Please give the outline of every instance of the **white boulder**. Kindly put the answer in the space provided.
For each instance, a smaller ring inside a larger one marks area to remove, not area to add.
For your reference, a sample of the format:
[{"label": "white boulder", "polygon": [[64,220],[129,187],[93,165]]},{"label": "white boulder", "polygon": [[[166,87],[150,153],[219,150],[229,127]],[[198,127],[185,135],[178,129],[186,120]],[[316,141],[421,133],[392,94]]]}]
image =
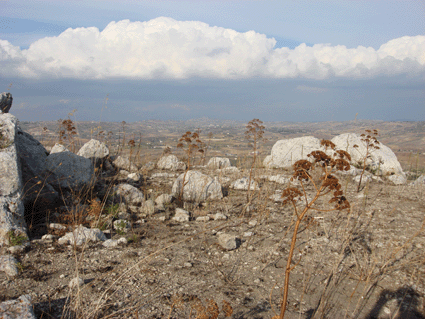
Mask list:
[{"label": "white boulder", "polygon": [[[232,183],[230,187],[234,189],[241,190],[248,190],[248,179],[247,177],[243,177],[243,178],[237,180]],[[258,183],[251,179],[250,186],[250,190],[258,190],[259,188]]]},{"label": "white boulder", "polygon": [[[371,170],[381,171],[383,175],[404,175],[402,168],[393,151],[388,147],[381,143],[378,150],[370,150],[366,163]],[[347,151],[351,156],[351,163],[362,167],[364,159],[366,155],[366,146],[365,142],[361,141],[362,137],[354,133],[345,133],[335,137],[331,140],[336,146],[336,148]],[[355,145],[359,147],[352,147]]]},{"label": "white boulder", "polygon": [[107,146],[104,143],[94,139],[91,139],[90,141],[84,144],[78,152],[77,155],[87,158],[94,159],[103,159],[109,155],[109,150]]},{"label": "white boulder", "polygon": [[175,155],[167,155],[169,156],[165,156],[161,157],[157,164],[158,169],[177,171],[178,170],[185,170],[186,168],[186,164],[182,162],[181,163]]},{"label": "white boulder", "polygon": [[[173,196],[177,198],[181,195],[182,186],[184,190],[183,193],[183,200],[187,201],[200,202],[210,199],[212,200],[219,199],[223,198],[222,188],[221,184],[216,180],[209,176],[205,175],[198,171],[189,171],[180,175],[173,184],[172,191]],[[183,185],[183,177],[184,179],[184,188]]]},{"label": "white boulder", "polygon": [[210,169],[221,169],[226,168],[231,166],[230,160],[228,158],[220,157],[212,157],[207,164],[207,167]]},{"label": "white boulder", "polygon": [[144,202],[144,197],[143,192],[138,189],[135,187],[129,184],[119,184],[119,185],[115,187],[114,191],[118,196],[122,196],[124,200],[128,205],[139,206]]},{"label": "white boulder", "polygon": [[263,163],[266,168],[287,168],[292,167],[293,164],[299,160],[307,159],[307,155],[313,151],[320,150],[324,150],[320,144],[320,140],[312,136],[306,136],[297,138],[281,140],[277,141],[272,148],[271,155],[269,155],[265,158]]}]

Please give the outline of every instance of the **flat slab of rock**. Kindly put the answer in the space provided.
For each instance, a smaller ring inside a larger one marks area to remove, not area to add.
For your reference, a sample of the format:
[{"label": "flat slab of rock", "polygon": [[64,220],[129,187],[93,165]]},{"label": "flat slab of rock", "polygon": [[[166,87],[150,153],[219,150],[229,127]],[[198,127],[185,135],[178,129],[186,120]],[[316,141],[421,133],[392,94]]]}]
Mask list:
[{"label": "flat slab of rock", "polygon": [[63,237],[59,238],[58,243],[61,244],[69,244],[73,245],[74,243],[78,246],[82,245],[87,242],[94,242],[105,241],[106,237],[102,231],[96,228],[90,229],[92,228],[87,228],[80,225],[80,226],[76,228],[73,232],[66,233]]}]

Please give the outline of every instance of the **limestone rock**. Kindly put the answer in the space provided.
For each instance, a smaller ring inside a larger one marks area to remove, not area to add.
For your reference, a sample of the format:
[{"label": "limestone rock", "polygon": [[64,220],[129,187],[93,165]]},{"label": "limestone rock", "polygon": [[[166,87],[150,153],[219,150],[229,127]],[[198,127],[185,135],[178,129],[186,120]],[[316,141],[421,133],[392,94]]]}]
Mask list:
[{"label": "limestone rock", "polygon": [[159,169],[176,171],[179,170],[185,170],[186,168],[186,164],[183,164],[185,163],[179,161],[177,157],[174,155],[167,155],[169,156],[164,156],[158,161],[157,166]]},{"label": "limestone rock", "polygon": [[404,174],[391,175],[386,178],[393,183],[395,185],[402,185],[406,184],[407,180],[407,178],[405,174],[403,173]]},{"label": "limestone rock", "polygon": [[113,165],[118,169],[127,170],[125,171],[132,172],[137,172],[138,170],[137,166],[133,163],[131,163],[129,159],[125,157],[118,156],[113,162]]},{"label": "limestone rock", "polygon": [[12,256],[8,255],[3,255],[1,256],[0,257],[0,271],[2,271],[6,273],[9,277],[15,277],[19,274],[17,266],[18,261]]},{"label": "limestone rock", "polygon": [[184,183],[183,200],[186,201],[198,202],[202,202],[208,199],[214,200],[223,198],[223,196],[221,184],[216,180],[209,176],[205,175],[198,171],[188,171],[185,177],[184,177],[185,173],[181,174],[176,180],[173,185],[172,189],[172,193],[174,197],[178,198],[180,196],[184,178]]},{"label": "limestone rock", "polygon": [[137,173],[131,173],[129,174],[128,174],[127,178],[132,181],[137,182],[141,180],[142,176],[141,174]]},{"label": "limestone rock", "polygon": [[190,218],[190,213],[180,208],[176,208],[176,211],[174,217],[171,219],[178,222],[188,222]]},{"label": "limestone rock", "polygon": [[106,238],[103,232],[96,228],[90,229],[80,225],[72,232],[68,232],[62,237],[58,239],[58,244],[69,244],[73,245],[74,243],[78,246],[80,246],[87,242],[92,242],[105,241]]},{"label": "limestone rock", "polygon": [[[246,177],[242,177],[244,178],[239,179],[232,183],[230,187],[234,189],[241,190],[248,190],[248,178]],[[259,188],[258,183],[251,179],[250,188],[250,190],[258,190]]]},{"label": "limestone rock", "polygon": [[[390,148],[382,144],[379,145],[380,149],[371,151],[366,163],[371,170],[380,170],[383,175],[404,175],[403,171],[399,162],[398,161],[396,156]],[[336,146],[336,148],[347,151],[351,156],[352,160],[352,164],[357,164],[361,166],[363,165],[363,161],[366,154],[366,144],[362,141],[360,136],[354,133],[346,133],[337,136],[332,139],[332,141]],[[354,149],[353,145],[358,145],[358,147]]]},{"label": "limestone rock", "polygon": [[226,168],[231,166],[230,160],[228,158],[220,157],[214,157],[210,159],[207,165],[208,168],[211,169],[221,169]]},{"label": "limestone rock", "polygon": [[138,189],[135,187],[129,184],[120,184],[114,188],[115,192],[119,196],[123,197],[124,201],[129,205],[139,206],[143,203],[144,199],[144,197],[143,192]]},{"label": "limestone rock", "polygon": [[70,152],[68,148],[67,149],[64,145],[57,143],[51,148],[50,153],[51,154],[63,152]]},{"label": "limestone rock", "polygon": [[62,152],[51,154],[46,158],[46,164],[50,171],[54,175],[54,179],[52,182],[56,187],[69,189],[73,190],[77,190],[83,186],[88,185],[92,180],[94,176],[94,167],[91,160],[75,154],[71,152]]},{"label": "limestone rock", "polygon": [[306,136],[297,138],[281,140],[277,141],[272,148],[271,155],[266,157],[263,163],[266,168],[290,168],[297,161],[303,159],[307,159],[307,155],[313,151],[318,150],[325,150],[320,145],[320,140],[312,136]]},{"label": "limestone rock", "polygon": [[149,162],[144,165],[143,166],[140,170],[140,171],[142,174],[146,174],[146,172],[148,172],[154,169],[155,169],[156,164],[154,163],[156,162]]},{"label": "limestone rock", "polygon": [[0,314],[2,319],[35,319],[36,317],[34,313],[30,295],[24,295],[17,298],[19,299],[11,300],[0,303]]},{"label": "limestone rock", "polygon": [[165,205],[169,204],[172,202],[173,198],[173,196],[168,194],[160,194],[155,200],[155,204],[157,205],[158,209],[163,210],[165,209]]},{"label": "limestone rock", "polygon": [[229,250],[233,250],[237,248],[237,243],[236,236],[224,233],[220,233],[218,237],[218,242],[220,246],[224,249]]},{"label": "limestone rock", "polygon": [[154,200],[147,200],[143,203],[142,207],[142,211],[145,215],[149,216],[154,214],[155,212],[155,205],[153,201]]},{"label": "limestone rock", "polygon": [[410,184],[410,185],[417,186],[425,186],[425,175],[422,175],[415,180],[415,181]]},{"label": "limestone rock", "polygon": [[97,167],[98,167],[109,154],[109,150],[108,148],[104,143],[94,139],[91,139],[90,141],[84,144],[78,152],[77,155],[87,158],[91,159]]},{"label": "limestone rock", "polygon": [[5,114],[0,114],[0,246],[8,244],[9,238],[8,233],[13,230],[15,234],[21,234],[26,236],[26,226],[24,218],[24,206],[22,200],[22,179],[16,144],[17,120],[13,115],[7,113]]}]

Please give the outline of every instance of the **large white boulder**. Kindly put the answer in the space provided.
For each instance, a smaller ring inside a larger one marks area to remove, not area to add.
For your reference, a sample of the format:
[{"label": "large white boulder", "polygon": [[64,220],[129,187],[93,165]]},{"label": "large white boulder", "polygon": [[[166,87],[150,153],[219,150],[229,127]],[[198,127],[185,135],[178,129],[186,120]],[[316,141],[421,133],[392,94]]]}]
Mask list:
[{"label": "large white boulder", "polygon": [[207,167],[210,169],[221,169],[226,168],[231,166],[230,160],[228,158],[220,157],[212,157],[207,164]]},{"label": "large white boulder", "polygon": [[[384,175],[400,175],[406,177],[399,162],[393,151],[388,147],[382,144],[378,145],[380,149],[370,151],[368,158],[366,163],[370,169],[379,171]],[[336,146],[336,148],[347,151],[351,156],[351,163],[362,167],[364,159],[366,155],[366,143],[361,140],[361,136],[354,133],[345,133],[335,137],[331,140]],[[352,147],[355,145],[359,147]]]},{"label": "large white boulder", "polygon": [[187,169],[185,163],[179,161],[177,157],[176,156],[171,154],[171,155],[161,157],[157,164],[158,169],[177,171],[178,170],[183,170]]},{"label": "large white boulder", "polygon": [[297,138],[281,140],[277,141],[272,148],[271,155],[266,157],[263,163],[266,168],[290,168],[297,161],[303,159],[307,159],[307,155],[313,151],[318,150],[325,150],[320,144],[320,140],[312,136],[306,136]]},{"label": "large white boulder", "polygon": [[[184,179],[184,183],[183,200],[187,201],[200,202],[210,199],[212,200],[219,199],[223,198],[222,188],[221,184],[216,180],[209,176],[205,175],[198,171],[188,171]],[[185,172],[178,177],[174,183],[172,188],[172,192],[173,196],[177,198],[180,196],[183,185],[183,179]]]}]

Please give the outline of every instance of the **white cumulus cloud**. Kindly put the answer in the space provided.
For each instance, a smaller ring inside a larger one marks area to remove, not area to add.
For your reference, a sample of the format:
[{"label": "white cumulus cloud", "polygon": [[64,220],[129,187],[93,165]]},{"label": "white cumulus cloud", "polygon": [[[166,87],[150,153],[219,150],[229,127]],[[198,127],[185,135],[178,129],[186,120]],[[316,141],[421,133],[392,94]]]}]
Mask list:
[{"label": "white cumulus cloud", "polygon": [[378,50],[368,47],[348,48],[342,45],[317,44],[311,47],[302,44],[294,49],[284,48],[274,48],[276,40],[252,31],[242,33],[229,29],[213,26],[197,21],[177,21],[171,18],[161,17],[143,22],[125,20],[109,23],[105,29],[101,31],[96,27],[68,29],[56,37],[48,37],[37,40],[25,51],[4,40],[0,40],[0,77],[18,77],[41,78],[46,77],[92,79],[103,79],[120,77],[142,79],[158,79],[162,78],[179,79],[198,77],[232,79],[256,77],[281,78],[290,78],[299,77],[317,79],[332,77],[353,77],[358,78],[382,75],[412,74],[425,71],[425,36],[404,37],[392,40],[382,45]]}]

